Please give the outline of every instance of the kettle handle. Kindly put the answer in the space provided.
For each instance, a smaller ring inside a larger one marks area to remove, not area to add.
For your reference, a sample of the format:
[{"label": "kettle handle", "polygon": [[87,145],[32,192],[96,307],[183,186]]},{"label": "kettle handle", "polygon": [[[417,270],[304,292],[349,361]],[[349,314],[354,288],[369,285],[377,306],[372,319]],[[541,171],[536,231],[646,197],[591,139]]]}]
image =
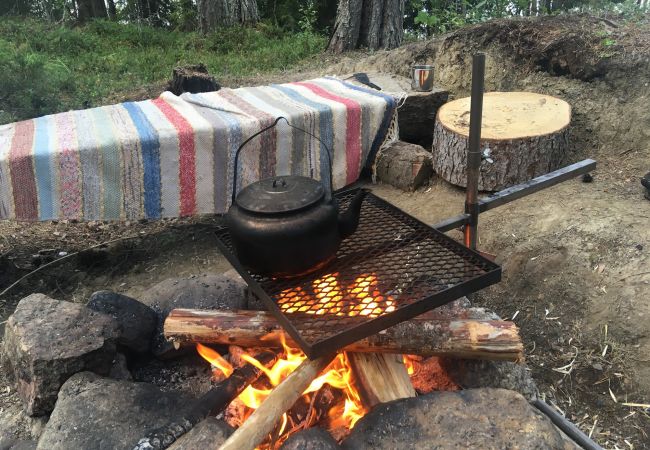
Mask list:
[{"label": "kettle handle", "polygon": [[331,151],[323,141],[313,133],[291,124],[285,116],[279,116],[272,124],[255,133],[244,141],[239,147],[235,153],[234,164],[232,199],[233,205],[235,202],[237,190],[237,172],[239,155],[244,146],[257,136],[270,129],[276,126],[280,120],[284,120],[288,126],[303,132],[318,140],[322,144],[326,151],[330,176],[329,175],[330,193],[333,193],[333,172],[331,155]]}]

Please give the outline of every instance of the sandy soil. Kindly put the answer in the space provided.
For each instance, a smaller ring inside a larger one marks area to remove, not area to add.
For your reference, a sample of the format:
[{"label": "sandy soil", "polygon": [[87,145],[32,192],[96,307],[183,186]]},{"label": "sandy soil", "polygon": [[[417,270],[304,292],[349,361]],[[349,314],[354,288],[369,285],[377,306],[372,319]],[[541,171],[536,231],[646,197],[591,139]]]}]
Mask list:
[{"label": "sandy soil", "polygon": [[[588,157],[599,160],[592,184],[573,180],[481,215],[479,249],[496,255],[503,268],[503,282],[477,295],[472,301],[494,308],[503,318],[512,318],[521,328],[526,347],[527,361],[544,397],[606,448],[649,448],[650,414],[641,408],[625,407],[622,402],[650,403],[650,202],[644,199],[639,178],[650,169],[650,24],[634,24],[584,17],[559,17],[534,20],[506,20],[470,27],[425,43],[410,44],[394,51],[346,57],[326,71],[330,73],[377,70],[406,75],[412,62],[433,63],[436,67],[436,82],[458,96],[468,95],[471,53],[480,49],[488,54],[487,83],[488,90],[526,90],[559,96],[573,105],[572,144],[567,163]],[[32,292],[43,292],[57,298],[83,302],[94,290],[111,289],[138,297],[149,286],[167,277],[228,270],[228,264],[217,251],[212,230],[218,218],[126,224],[78,223],[33,224],[0,223],[0,291],[37,267],[54,259],[62,251],[71,253],[114,238],[121,240],[65,260],[34,274],[0,297],[0,323],[6,319],[19,299]],[[462,211],[464,192],[436,178],[430,187],[408,194],[383,185],[372,186],[374,192],[430,224]],[[0,378],[0,416],[17,412],[15,396],[6,391],[6,381]],[[312,73],[300,72],[295,78],[308,78]],[[603,46],[605,35],[616,44]],[[244,80],[233,80],[233,85],[246,84]]]}]

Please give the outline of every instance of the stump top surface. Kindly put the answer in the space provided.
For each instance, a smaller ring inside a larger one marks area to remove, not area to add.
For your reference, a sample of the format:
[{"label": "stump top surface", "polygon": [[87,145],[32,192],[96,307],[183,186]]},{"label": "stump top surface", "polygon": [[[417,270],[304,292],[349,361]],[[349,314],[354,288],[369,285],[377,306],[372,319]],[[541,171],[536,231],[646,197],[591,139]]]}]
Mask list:
[{"label": "stump top surface", "polygon": [[[504,140],[517,139],[550,134],[560,131],[569,125],[571,116],[571,106],[565,101],[551,96],[528,92],[492,92],[484,94],[481,139]],[[445,104],[439,109],[438,118],[442,125],[453,132],[465,136],[469,136],[470,104],[471,97],[466,97]]]}]

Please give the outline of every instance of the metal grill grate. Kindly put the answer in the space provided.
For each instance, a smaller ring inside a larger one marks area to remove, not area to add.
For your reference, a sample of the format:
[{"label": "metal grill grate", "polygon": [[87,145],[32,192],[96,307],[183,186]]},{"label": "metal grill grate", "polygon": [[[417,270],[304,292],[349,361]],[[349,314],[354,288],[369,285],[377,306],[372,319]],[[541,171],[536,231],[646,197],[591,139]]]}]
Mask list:
[{"label": "metal grill grate", "polygon": [[[460,297],[500,281],[501,271],[499,266],[452,239],[412,217],[370,193],[362,205],[360,225],[356,232],[342,243],[335,260],[319,271],[293,279],[274,279],[247,272],[234,255],[227,227],[217,231],[220,249],[247,282],[252,291],[259,297],[308,356],[313,358],[337,349]],[[342,208],[346,207],[356,191],[352,190],[336,194]]]}]

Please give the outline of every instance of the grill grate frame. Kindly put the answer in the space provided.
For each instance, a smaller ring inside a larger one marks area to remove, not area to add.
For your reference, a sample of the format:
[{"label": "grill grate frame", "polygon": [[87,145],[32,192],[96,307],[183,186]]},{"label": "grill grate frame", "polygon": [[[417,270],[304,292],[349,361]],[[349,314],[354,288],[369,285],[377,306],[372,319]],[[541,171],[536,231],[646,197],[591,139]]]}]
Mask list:
[{"label": "grill grate frame", "polygon": [[[259,297],[311,360],[463,296],[499,282],[501,278],[500,266],[376,196],[370,193],[363,202],[359,226],[355,233],[343,241],[335,259],[326,266],[313,273],[291,279],[275,279],[248,272],[241,264],[234,253],[227,227],[217,229],[217,244],[224,255],[245,280],[253,293]],[[358,189],[352,189],[335,194],[341,208],[345,208]]]}]

